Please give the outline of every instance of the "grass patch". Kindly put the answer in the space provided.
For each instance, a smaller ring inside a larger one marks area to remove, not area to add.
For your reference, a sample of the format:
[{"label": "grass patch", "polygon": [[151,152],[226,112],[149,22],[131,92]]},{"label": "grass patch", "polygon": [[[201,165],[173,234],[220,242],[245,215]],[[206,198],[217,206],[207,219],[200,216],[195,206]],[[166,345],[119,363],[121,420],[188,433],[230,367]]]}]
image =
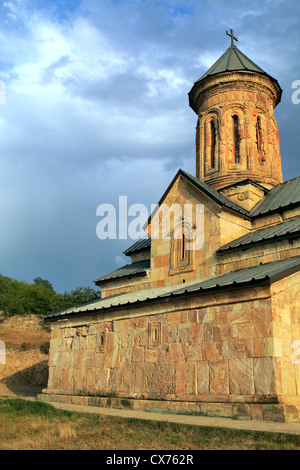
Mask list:
[{"label": "grass patch", "polygon": [[41,402],[37,401],[28,401],[23,399],[5,398],[0,398],[0,413],[5,413],[9,415],[26,416],[30,417],[31,416],[38,415],[42,417],[51,417],[56,416],[65,415],[69,417],[76,415],[68,411],[61,411],[46,403]]},{"label": "grass patch", "polygon": [[207,428],[162,422],[140,420],[70,412],[57,409],[50,405],[42,402],[33,402],[20,399],[10,399],[5,397],[0,399],[0,450],[8,450],[118,450],[283,450],[300,450],[300,436],[283,434],[254,432],[227,429]]}]

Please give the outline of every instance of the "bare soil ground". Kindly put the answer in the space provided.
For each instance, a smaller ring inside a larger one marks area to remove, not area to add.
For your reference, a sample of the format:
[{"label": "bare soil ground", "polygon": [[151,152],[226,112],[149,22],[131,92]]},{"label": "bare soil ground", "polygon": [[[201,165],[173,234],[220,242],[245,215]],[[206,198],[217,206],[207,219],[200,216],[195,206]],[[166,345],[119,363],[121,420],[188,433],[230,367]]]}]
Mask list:
[{"label": "bare soil ground", "polygon": [[40,349],[41,345],[50,341],[50,332],[44,329],[42,319],[34,315],[24,316],[16,316],[0,318],[0,340],[5,343],[5,363],[0,365],[0,396],[17,396],[21,397],[36,396],[41,390],[47,386],[48,374],[48,355],[41,352]]}]

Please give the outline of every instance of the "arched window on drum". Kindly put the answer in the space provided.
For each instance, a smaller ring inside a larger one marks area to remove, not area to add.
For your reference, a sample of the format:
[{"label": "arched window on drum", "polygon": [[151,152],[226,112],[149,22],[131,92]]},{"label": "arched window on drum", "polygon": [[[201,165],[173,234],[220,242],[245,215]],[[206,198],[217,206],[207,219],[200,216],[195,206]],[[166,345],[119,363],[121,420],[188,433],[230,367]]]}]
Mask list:
[{"label": "arched window on drum", "polygon": [[240,150],[239,131],[239,119],[237,115],[235,115],[232,117],[233,123],[233,142],[234,156],[234,160],[236,164],[240,163]]}]

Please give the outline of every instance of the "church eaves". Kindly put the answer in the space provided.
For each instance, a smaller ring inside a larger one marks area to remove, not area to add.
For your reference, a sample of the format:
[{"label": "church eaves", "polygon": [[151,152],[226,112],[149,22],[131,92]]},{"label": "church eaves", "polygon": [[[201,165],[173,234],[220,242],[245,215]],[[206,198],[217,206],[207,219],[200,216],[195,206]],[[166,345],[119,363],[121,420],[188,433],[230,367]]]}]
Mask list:
[{"label": "church eaves", "polygon": [[130,256],[133,253],[135,253],[139,251],[147,249],[151,247],[151,238],[147,233],[147,235],[140,239],[123,252],[126,256]]},{"label": "church eaves", "polygon": [[247,288],[260,285],[268,285],[294,273],[300,271],[300,256],[246,268],[216,276],[200,281],[199,280],[184,284],[141,290],[135,292],[125,293],[109,297],[80,306],[76,308],[71,308],[65,311],[52,314],[43,318],[47,322],[55,321],[67,317],[98,313],[109,310],[117,311],[115,310],[131,307],[138,307],[146,303],[167,301],[180,296],[193,296],[204,295],[216,292],[220,292],[224,289],[227,290]]},{"label": "church eaves", "polygon": [[287,209],[288,207],[292,207],[300,204],[300,177],[297,177],[280,184],[271,189],[269,193],[251,210],[250,215],[251,217],[255,217],[269,213]]},{"label": "church eaves", "polygon": [[[128,264],[102,277],[93,282],[98,285],[105,282],[112,281],[122,278],[128,278],[139,275],[139,276],[146,275],[150,268],[150,260],[144,260],[129,264]],[[151,238],[150,241],[151,244]]]},{"label": "church eaves", "polygon": [[254,246],[261,245],[268,243],[277,242],[284,240],[289,240],[300,237],[300,218],[298,217],[287,222],[280,223],[274,226],[272,226],[251,232],[238,238],[227,244],[221,247],[217,252],[219,254],[227,253],[239,250],[245,250]]}]

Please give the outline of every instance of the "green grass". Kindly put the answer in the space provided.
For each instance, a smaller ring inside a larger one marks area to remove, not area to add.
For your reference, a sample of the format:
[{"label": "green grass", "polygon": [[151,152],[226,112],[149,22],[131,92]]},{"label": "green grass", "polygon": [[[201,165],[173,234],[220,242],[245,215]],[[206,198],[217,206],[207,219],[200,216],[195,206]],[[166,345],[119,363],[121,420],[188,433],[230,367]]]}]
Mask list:
[{"label": "green grass", "polygon": [[2,397],[0,401],[0,450],[134,450],[259,450],[300,450],[300,436],[274,433],[249,432],[237,430],[192,426],[162,422],[137,420],[98,415],[75,413],[57,409],[47,403],[26,401],[22,399],[13,399]]}]

